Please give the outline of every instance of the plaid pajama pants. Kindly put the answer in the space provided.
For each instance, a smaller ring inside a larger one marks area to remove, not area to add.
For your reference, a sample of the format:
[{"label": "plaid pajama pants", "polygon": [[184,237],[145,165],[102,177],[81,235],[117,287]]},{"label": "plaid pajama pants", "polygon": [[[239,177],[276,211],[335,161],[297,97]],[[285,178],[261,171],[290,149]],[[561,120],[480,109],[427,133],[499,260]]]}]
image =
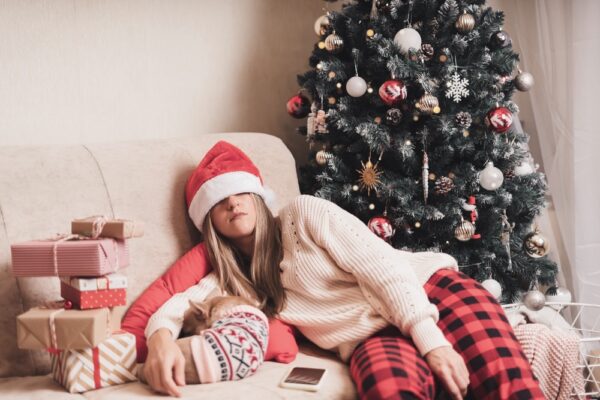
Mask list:
[{"label": "plaid pajama pants", "polygon": [[[500,304],[479,283],[460,272],[448,269],[436,271],[424,286],[430,301],[438,307],[440,314],[438,325],[454,348],[463,357],[469,371],[470,381],[467,399],[485,400],[498,399],[545,399]],[[441,394],[441,384],[434,376],[423,357],[419,354],[411,340],[405,337],[394,327],[388,327],[362,342],[355,350],[350,361],[350,370],[361,399],[433,399]]]}]

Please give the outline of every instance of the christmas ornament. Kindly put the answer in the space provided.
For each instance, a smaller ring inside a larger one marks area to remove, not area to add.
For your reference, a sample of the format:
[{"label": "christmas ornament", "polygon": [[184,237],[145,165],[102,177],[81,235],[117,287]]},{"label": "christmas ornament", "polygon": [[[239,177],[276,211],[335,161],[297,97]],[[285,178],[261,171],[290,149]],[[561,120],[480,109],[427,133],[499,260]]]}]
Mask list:
[{"label": "christmas ornament", "polygon": [[479,174],[479,183],[484,189],[492,191],[498,189],[502,184],[504,178],[502,172],[498,168],[494,167],[493,162],[488,162],[483,170]]},{"label": "christmas ornament", "polygon": [[455,24],[456,29],[460,32],[463,33],[467,33],[474,29],[475,24],[475,20],[474,16],[465,11],[460,15]]},{"label": "christmas ornament", "polygon": [[366,32],[366,36],[369,38],[371,38],[375,35],[375,31],[372,29],[368,29]]},{"label": "christmas ornament", "polygon": [[461,111],[463,112],[459,112],[456,116],[455,119],[458,124],[465,129],[467,129],[471,126],[472,122],[472,118],[470,114],[467,112]]},{"label": "christmas ornament", "polygon": [[359,185],[362,190],[366,189],[369,196],[372,189],[373,190],[377,191],[378,186],[381,185],[380,176],[383,172],[378,170],[378,163],[373,164],[369,158],[366,164],[361,161],[362,169],[356,171],[360,173],[359,181]]},{"label": "christmas ornament", "polygon": [[524,250],[527,255],[533,258],[539,258],[544,256],[548,253],[549,249],[549,241],[541,234],[537,228],[532,232],[531,232],[525,236],[523,244]]},{"label": "christmas ornament", "polygon": [[512,126],[513,118],[512,114],[508,108],[504,107],[496,107],[488,112],[486,116],[486,124],[492,128],[495,132],[500,133],[504,133]]},{"label": "christmas ornament", "polygon": [[512,259],[510,245],[510,235],[514,229],[515,223],[510,223],[506,214],[506,210],[504,210],[502,217],[501,215],[502,220],[501,241],[502,245],[504,246],[507,253],[508,261],[507,270],[512,272]]},{"label": "christmas ornament", "polygon": [[514,83],[516,88],[520,91],[526,91],[530,90],[533,86],[534,84],[534,80],[533,75],[527,72],[521,72],[520,69],[518,74],[514,79]]},{"label": "christmas ornament", "polygon": [[65,300],[64,303],[64,309],[69,310],[73,308],[73,303],[69,300]]},{"label": "christmas ornament", "polygon": [[429,187],[428,189],[428,179],[429,171],[428,156],[426,152],[424,150],[423,155],[422,176],[422,181],[423,191],[424,201],[425,205],[427,203]]},{"label": "christmas ornament", "polygon": [[545,298],[544,294],[537,290],[529,290],[525,295],[523,299],[524,305],[531,310],[535,311],[539,311],[544,307],[545,303]]},{"label": "christmas ornament", "polygon": [[325,40],[325,46],[328,51],[332,53],[337,53],[341,51],[343,47],[344,42],[342,38],[334,32],[335,33],[329,34]]},{"label": "christmas ornament", "polygon": [[323,166],[327,164],[330,159],[334,158],[332,154],[324,150],[321,150],[317,152],[315,157],[317,164]]},{"label": "christmas ornament", "polygon": [[502,293],[502,288],[499,282],[494,279],[490,278],[485,280],[480,284],[498,301],[501,299]]},{"label": "christmas ornament", "polygon": [[467,202],[461,199],[462,203],[462,207],[464,210],[469,212],[470,221],[474,228],[474,232],[469,239],[480,239],[482,235],[475,233],[476,229],[476,221],[478,217],[478,214],[476,206],[476,200],[475,196],[469,196]]},{"label": "christmas ornament", "polygon": [[407,95],[407,90],[405,85],[402,81],[393,79],[385,82],[380,86],[379,91],[379,95],[382,100],[386,105],[391,106],[399,104],[402,100],[406,99]]},{"label": "christmas ornament", "polygon": [[514,170],[514,174],[517,176],[522,176],[530,174],[535,172],[535,170],[531,163],[527,160],[523,160]]},{"label": "christmas ornament", "polygon": [[322,15],[315,21],[314,28],[315,32],[318,36],[322,36],[326,35],[328,31],[329,31],[331,26],[330,21],[327,15]]},{"label": "christmas ornament", "polygon": [[439,57],[438,58],[441,63],[443,63],[447,62],[451,54],[450,50],[447,48],[443,48],[440,53]]},{"label": "christmas ornament", "polygon": [[434,186],[434,193],[438,195],[444,195],[449,193],[455,186],[454,181],[450,178],[445,176],[441,176],[435,181]]},{"label": "christmas ornament", "polygon": [[295,118],[303,118],[307,116],[309,112],[310,108],[310,101],[306,97],[301,94],[297,94],[288,100],[286,107],[288,114]]},{"label": "christmas ornament", "polygon": [[387,110],[386,115],[386,120],[390,125],[395,126],[399,125],[402,119],[402,113],[400,109],[396,108],[392,108]]},{"label": "christmas ornament", "polygon": [[455,229],[454,234],[456,238],[460,241],[465,242],[470,240],[475,233],[475,229],[474,225],[470,222],[463,219],[459,225]]},{"label": "christmas ornament", "polygon": [[567,303],[571,303],[572,299],[572,295],[570,291],[566,288],[562,287],[551,287],[546,291],[545,298],[546,302],[553,302],[566,304]]},{"label": "christmas ornament", "polygon": [[394,38],[394,41],[399,48],[402,54],[407,55],[410,49],[418,50],[421,48],[422,40],[419,32],[412,28],[404,28],[397,32]]},{"label": "christmas ornament", "polygon": [[432,45],[430,44],[422,44],[421,49],[422,52],[424,57],[426,60],[430,60],[433,57],[434,53],[434,49]]},{"label": "christmas ornament", "polygon": [[437,114],[441,111],[439,105],[438,98],[426,92],[419,100],[415,105],[418,110],[425,114],[430,114],[434,113]]},{"label": "christmas ornament", "polygon": [[327,116],[326,112],[322,109],[318,110],[314,119],[314,132],[320,134],[324,134],[328,133],[327,121],[326,120]]},{"label": "christmas ornament", "polygon": [[507,32],[502,30],[496,32],[491,36],[489,41],[489,45],[491,49],[496,50],[510,46],[513,42]]},{"label": "christmas ornament", "polygon": [[462,78],[460,74],[456,70],[452,76],[450,81],[446,83],[447,89],[445,93],[447,98],[452,98],[455,103],[459,103],[461,100],[469,95],[469,91],[468,87],[469,81],[467,78]]},{"label": "christmas ornament", "polygon": [[368,228],[379,237],[388,242],[395,233],[395,230],[392,224],[385,214],[381,216],[372,217],[368,222]]},{"label": "christmas ornament", "polygon": [[312,139],[316,133],[315,124],[316,113],[318,109],[316,103],[312,102],[311,109],[307,119],[307,135],[308,139]]},{"label": "christmas ornament", "polygon": [[370,203],[368,207],[369,207],[370,210],[374,210],[375,208],[375,204],[371,203]]},{"label": "christmas ornament", "polygon": [[360,97],[366,93],[368,85],[365,80],[357,75],[353,77],[348,80],[346,86],[346,90],[349,95],[353,97]]}]

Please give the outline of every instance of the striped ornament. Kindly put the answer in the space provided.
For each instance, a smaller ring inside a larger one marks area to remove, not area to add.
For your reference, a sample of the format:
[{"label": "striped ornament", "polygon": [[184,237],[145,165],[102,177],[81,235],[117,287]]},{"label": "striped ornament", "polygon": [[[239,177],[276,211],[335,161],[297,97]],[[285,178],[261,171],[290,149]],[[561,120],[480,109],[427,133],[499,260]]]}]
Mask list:
[{"label": "striped ornament", "polygon": [[121,332],[114,334],[96,347],[82,350],[66,350],[52,355],[52,373],[55,380],[67,389],[71,393],[79,393],[104,387],[117,385],[136,380],[136,355],[135,336],[129,333]]}]

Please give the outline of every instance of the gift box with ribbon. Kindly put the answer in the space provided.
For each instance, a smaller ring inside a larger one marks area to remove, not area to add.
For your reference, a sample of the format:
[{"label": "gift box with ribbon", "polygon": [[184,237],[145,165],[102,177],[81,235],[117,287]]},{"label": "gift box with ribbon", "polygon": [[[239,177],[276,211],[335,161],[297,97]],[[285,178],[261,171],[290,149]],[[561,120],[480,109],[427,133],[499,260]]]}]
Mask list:
[{"label": "gift box with ribbon", "polygon": [[101,276],[118,270],[129,265],[129,256],[127,242],[123,240],[117,240],[109,238],[91,239],[76,235],[68,235],[53,239],[28,241],[11,245],[12,265],[12,270],[15,276],[22,277],[59,276]]},{"label": "gift box with ribbon", "polygon": [[136,355],[135,336],[125,332],[116,332],[96,347],[86,349],[57,351],[52,354],[52,372],[54,379],[71,393],[78,393],[137,380],[136,375]]},{"label": "gift box with ribbon", "polygon": [[122,239],[140,237],[144,235],[143,222],[121,219],[108,219],[103,216],[92,216],[86,218],[76,219],[71,222],[71,233],[76,234],[83,235],[94,238],[103,237]]},{"label": "gift box with ribbon", "polygon": [[126,310],[126,306],[85,310],[71,310],[63,308],[54,308],[50,305],[47,309],[40,307],[33,308],[17,317],[17,346],[21,349],[84,349],[96,346],[109,337],[112,332],[120,329],[120,322]]},{"label": "gift box with ribbon", "polygon": [[126,305],[126,297],[127,277],[121,274],[114,273],[95,278],[71,277],[61,277],[61,295],[64,299],[70,301],[73,308],[82,309],[88,309]]}]

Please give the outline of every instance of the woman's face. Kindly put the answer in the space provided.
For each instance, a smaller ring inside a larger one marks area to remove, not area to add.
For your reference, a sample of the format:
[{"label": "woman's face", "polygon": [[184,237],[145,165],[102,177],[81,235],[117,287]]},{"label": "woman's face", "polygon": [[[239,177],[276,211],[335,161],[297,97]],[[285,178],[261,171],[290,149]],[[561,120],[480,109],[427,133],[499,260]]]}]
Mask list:
[{"label": "woman's face", "polygon": [[256,210],[252,196],[249,192],[230,196],[217,203],[210,211],[210,217],[213,225],[217,232],[226,237],[232,240],[238,240],[253,236],[256,225]]}]

